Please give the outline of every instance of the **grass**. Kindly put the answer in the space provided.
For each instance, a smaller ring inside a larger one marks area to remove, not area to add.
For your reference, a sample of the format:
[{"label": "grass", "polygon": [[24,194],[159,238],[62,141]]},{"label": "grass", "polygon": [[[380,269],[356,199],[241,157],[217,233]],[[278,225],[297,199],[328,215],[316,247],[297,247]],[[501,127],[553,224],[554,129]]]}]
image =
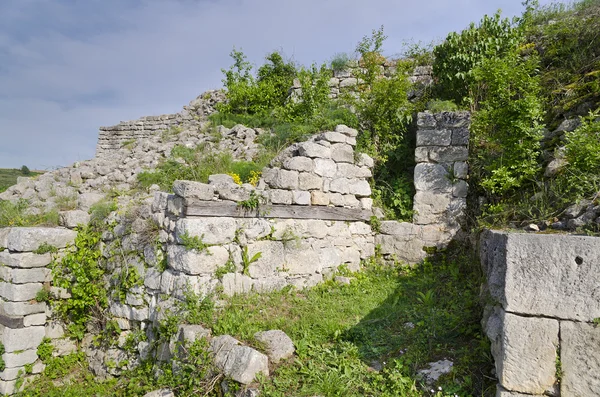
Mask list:
[{"label": "grass", "polygon": [[[269,294],[249,294],[227,298],[224,309],[209,311],[207,315],[194,316],[217,335],[230,334],[251,346],[259,347],[253,336],[255,332],[280,328],[291,337],[296,347],[296,357],[271,368],[271,377],[259,379],[257,385],[261,390],[261,396],[454,396],[490,395],[493,391],[495,381],[491,376],[491,356],[479,323],[482,312],[478,298],[481,277],[477,257],[472,253],[457,249],[436,256],[417,267],[383,266],[371,261],[362,273],[351,274],[354,280],[348,286],[329,281],[309,290],[300,291],[290,288]],[[204,395],[202,389],[188,389],[184,380],[171,377],[166,372],[157,378],[149,363],[115,380],[100,382],[92,379],[83,364],[69,375],[70,383],[56,387],[48,377],[42,376],[25,396],[39,396],[142,395],[153,388],[177,386],[177,395]],[[454,363],[453,371],[439,380],[442,391],[431,392],[420,387],[416,371],[439,359],[451,359]]]},{"label": "grass", "polygon": [[0,168],[0,193],[4,191],[9,187],[17,183],[17,178],[24,176],[32,176],[41,175],[41,172],[32,172],[28,175],[26,175],[19,169],[4,169]]},{"label": "grass", "polygon": [[29,205],[27,201],[23,199],[21,199],[14,203],[9,201],[0,201],[0,228],[5,227],[43,226],[57,226],[59,222],[59,216],[56,210],[49,211],[38,214],[32,214],[28,212]]}]

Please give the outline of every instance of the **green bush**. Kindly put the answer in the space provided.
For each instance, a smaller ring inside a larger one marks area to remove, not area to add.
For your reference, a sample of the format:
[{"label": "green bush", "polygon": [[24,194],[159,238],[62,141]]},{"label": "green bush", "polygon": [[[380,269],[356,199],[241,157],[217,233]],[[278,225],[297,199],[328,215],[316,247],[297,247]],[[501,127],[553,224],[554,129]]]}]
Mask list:
[{"label": "green bush", "polygon": [[347,69],[348,66],[350,61],[350,57],[345,53],[338,53],[333,56],[333,57],[330,62],[331,69],[334,71],[341,71]]},{"label": "green bush", "polygon": [[23,199],[20,199],[15,202],[7,201],[0,201],[0,228],[4,227],[49,226],[57,226],[59,222],[59,216],[57,211],[55,210],[48,211],[37,214],[29,212],[29,204],[27,200]]},{"label": "green bush", "polygon": [[478,25],[472,24],[466,29],[459,33],[451,32],[442,43],[435,47],[433,53],[434,57],[433,68],[434,75],[437,81],[437,92],[444,99],[452,100],[459,104],[468,103],[469,89],[474,81],[473,70],[486,59],[494,57],[502,57],[513,50],[522,40],[522,34],[515,21],[511,21],[507,18],[502,18],[499,11],[492,16],[485,15]]}]

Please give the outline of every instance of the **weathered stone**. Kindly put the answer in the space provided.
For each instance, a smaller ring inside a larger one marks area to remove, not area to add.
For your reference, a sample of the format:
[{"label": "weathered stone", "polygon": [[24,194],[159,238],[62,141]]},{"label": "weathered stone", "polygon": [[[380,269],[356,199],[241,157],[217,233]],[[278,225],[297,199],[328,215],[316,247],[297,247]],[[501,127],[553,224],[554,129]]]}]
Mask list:
[{"label": "weathered stone", "polygon": [[561,321],[560,326],[560,358],[562,373],[562,378],[560,384],[561,391],[560,396],[589,396],[596,395],[600,389],[600,348],[600,327],[592,324],[573,322]]},{"label": "weathered stone", "polygon": [[105,194],[93,192],[89,192],[87,193],[83,193],[78,196],[78,207],[83,210],[87,211],[95,204],[101,201],[105,198]]},{"label": "weathered stone", "polygon": [[430,192],[428,191],[416,191],[414,202],[414,211],[415,209],[414,222],[417,224],[427,224],[440,222],[444,213],[448,210],[451,202],[451,195]]},{"label": "weathered stone", "polygon": [[211,185],[230,184],[234,184],[233,178],[231,175],[225,174],[212,174],[214,175],[210,175],[208,179],[208,183]]},{"label": "weathered stone", "polygon": [[269,221],[265,219],[255,218],[250,218],[242,221],[241,227],[243,228],[245,237],[250,240],[254,240],[262,238],[268,236],[271,232],[271,225]]},{"label": "weathered stone", "polygon": [[468,175],[468,166],[466,162],[455,162],[453,167],[454,175],[457,178],[462,179],[466,179]]},{"label": "weathered stone", "polygon": [[338,143],[331,146],[331,157],[335,162],[342,163],[354,163],[354,151],[351,145]]},{"label": "weathered stone", "polygon": [[295,352],[294,344],[287,334],[280,330],[268,330],[270,331],[257,332],[254,336],[255,339],[264,345],[267,356],[272,363],[276,364],[283,360],[287,359],[293,356]]},{"label": "weathered stone", "polygon": [[400,261],[408,263],[416,263],[422,260],[426,255],[425,251],[422,250],[425,245],[424,242],[419,239],[413,238],[408,238],[402,235],[389,235],[379,234],[375,236],[375,244],[379,245],[381,249],[381,253],[384,255],[393,255]]},{"label": "weathered stone", "polygon": [[318,158],[314,160],[315,166],[314,172],[318,175],[325,177],[332,178],[336,175],[337,169],[337,165],[333,160],[327,159],[322,159]]},{"label": "weathered stone", "polygon": [[295,156],[297,157],[292,157],[285,160],[283,164],[283,168],[290,170],[309,172],[312,172],[314,168],[314,163],[312,159],[308,157],[303,157]]},{"label": "weathered stone", "polygon": [[336,206],[344,206],[345,202],[344,197],[342,194],[338,193],[328,193],[329,201],[331,205]]},{"label": "weathered stone", "polygon": [[56,339],[51,342],[53,349],[52,355],[55,357],[68,355],[77,351],[77,347],[76,342],[72,340],[67,338],[60,339]]},{"label": "weathered stone", "polygon": [[110,313],[117,317],[125,318],[130,320],[139,321],[146,321],[149,317],[149,309],[146,307],[141,308],[137,308],[126,305],[120,304],[116,302],[112,302],[109,309]]},{"label": "weathered stone", "polygon": [[464,127],[452,130],[452,140],[451,144],[457,146],[467,146],[469,142],[469,132],[468,128]]},{"label": "weathered stone", "polygon": [[360,198],[360,205],[362,209],[369,210],[369,211],[373,209],[373,201],[371,198],[367,198],[363,197],[364,198]]},{"label": "weathered stone", "polygon": [[267,376],[269,375],[268,360],[267,356],[249,347],[240,345],[240,342],[228,335],[224,335],[213,338],[210,349],[214,356],[214,365],[227,376],[236,381],[243,384],[248,384],[252,382],[257,374],[261,373]]},{"label": "weathered stone", "polygon": [[419,112],[418,115],[417,122],[417,126],[421,128],[432,128],[436,126],[436,120],[433,114],[429,112]]},{"label": "weathered stone", "polygon": [[522,393],[509,391],[503,388],[499,385],[497,385],[497,389],[495,397],[543,397],[543,395],[538,395],[524,394]]},{"label": "weathered stone", "polygon": [[355,195],[358,197],[367,197],[371,195],[371,189],[369,184],[366,180],[354,179],[350,179],[348,185],[348,193]]},{"label": "weathered stone", "polygon": [[348,194],[349,192],[349,184],[350,180],[346,178],[336,178],[338,179],[333,179],[330,184],[329,189],[332,192],[336,192],[344,194]]},{"label": "weathered stone", "polygon": [[425,383],[430,386],[434,384],[443,375],[450,373],[452,370],[453,362],[448,360],[440,360],[440,361],[429,363],[429,367],[418,371],[418,375],[422,378]]},{"label": "weathered stone", "polygon": [[319,139],[325,140],[330,142],[333,143],[345,143],[347,138],[347,136],[339,132],[325,132],[319,135]]},{"label": "weathered stone", "polygon": [[463,180],[458,180],[460,181],[456,181],[453,185],[452,195],[455,197],[463,198],[467,197],[468,191],[468,186],[467,182]]},{"label": "weathered stone", "polygon": [[0,313],[5,314],[9,316],[23,316],[36,313],[41,313],[45,312],[46,308],[46,303],[32,303],[31,301],[21,302],[12,302],[2,301],[0,304]]},{"label": "weathered stone", "polygon": [[0,248],[6,248],[8,244],[7,239],[10,228],[0,228]]},{"label": "weathered stone", "polygon": [[269,191],[270,202],[273,204],[285,204],[289,205],[292,204],[292,192],[288,190],[274,189]]},{"label": "weathered stone", "polygon": [[360,206],[360,201],[352,194],[347,194],[343,196],[343,206],[349,208],[359,208]]},{"label": "weathered stone", "polygon": [[452,184],[448,176],[446,169],[440,164],[419,163],[415,166],[414,177],[414,182],[416,190],[429,191],[448,192],[452,189]]},{"label": "weathered stone", "polygon": [[311,203],[311,193],[307,191],[292,191],[292,203],[298,205],[310,205]]},{"label": "weathered stone", "polygon": [[73,242],[78,232],[66,229],[52,228],[30,227],[11,228],[7,238],[7,245],[10,251],[27,252],[31,252],[37,250],[41,244],[45,243],[57,248],[64,248],[69,244]]},{"label": "weathered stone", "polygon": [[486,334],[492,342],[492,354],[495,359],[496,371],[500,384],[508,390],[531,394],[542,394],[553,387],[556,381],[556,371],[555,362],[557,354],[559,331],[559,324],[557,320],[545,318],[523,317],[506,312],[500,308],[496,308],[488,319],[485,329]]},{"label": "weathered stone", "polygon": [[335,132],[339,132],[347,136],[351,137],[355,137],[358,135],[358,131],[345,125],[337,125],[335,128]]},{"label": "weathered stone", "polygon": [[180,217],[184,214],[183,213],[185,206],[185,202],[183,198],[176,195],[169,195],[167,199],[167,212],[176,217]]},{"label": "weathered stone", "polygon": [[373,168],[374,166],[374,160],[368,155],[364,153],[360,153],[358,156],[358,160],[356,164],[357,165],[361,167]]},{"label": "weathered stone", "polygon": [[597,238],[585,236],[518,233],[506,233],[495,231],[487,231],[482,235],[481,246],[481,261],[487,276],[490,294],[508,311],[520,314],[544,316],[577,321],[590,321],[600,316],[600,300],[596,299],[598,285],[600,285],[600,252]]},{"label": "weathered stone", "polygon": [[321,190],[323,187],[323,178],[319,176],[312,173],[307,173],[303,172],[299,174],[299,181],[298,188],[301,190]]},{"label": "weathered stone", "polygon": [[2,330],[0,339],[4,346],[6,352],[9,353],[32,349],[37,349],[42,340],[45,336],[45,330],[44,326],[32,326],[32,327],[12,329],[7,327],[1,327]]},{"label": "weathered stone", "polygon": [[276,274],[278,269],[282,269],[284,262],[283,244],[281,242],[273,241],[258,241],[248,245],[248,253],[247,258],[249,262],[256,254],[261,253],[260,257],[253,263],[248,263],[248,270],[251,277],[256,278],[272,276]]},{"label": "weathered stone", "polygon": [[155,390],[151,392],[146,393],[143,397],[175,397],[175,394],[169,389],[164,388],[164,389]]},{"label": "weathered stone", "polygon": [[424,146],[426,147],[416,147],[415,150],[415,162],[419,163],[422,162],[428,162],[429,160],[429,147]]},{"label": "weathered stone", "polygon": [[250,190],[244,188],[244,187],[234,184],[227,185],[221,184],[223,185],[217,185],[218,194],[220,199],[224,200],[228,200],[236,202],[244,201],[250,199]]},{"label": "weathered stone", "polygon": [[451,146],[441,147],[433,146],[429,148],[429,159],[434,162],[443,163],[459,161],[466,161],[468,158],[468,150],[466,147],[458,146]]},{"label": "weathered stone", "polygon": [[0,279],[15,284],[42,283],[50,280],[47,280],[52,270],[45,268],[38,268],[24,269],[12,268],[4,266],[5,267],[0,267]]},{"label": "weathered stone", "polygon": [[68,228],[74,228],[79,225],[87,225],[90,220],[90,215],[88,212],[80,210],[74,210],[70,211],[66,211],[60,212],[60,224]]},{"label": "weathered stone", "polygon": [[416,146],[450,146],[452,138],[452,134],[451,130],[446,129],[434,130],[421,130],[423,129],[417,131],[417,137]]},{"label": "weathered stone", "polygon": [[302,245],[296,248],[291,242],[290,246],[285,248],[285,263],[283,267],[288,274],[293,275],[317,273],[321,271],[322,267],[319,256],[316,252],[309,247]]},{"label": "weathered stone", "polygon": [[40,283],[20,284],[20,285],[3,282],[0,282],[0,297],[6,300],[16,302],[23,302],[31,300],[35,298],[37,294],[42,288],[42,284]]},{"label": "weathered stone", "polygon": [[298,188],[298,171],[292,171],[279,169],[276,176],[269,184],[272,188],[279,189],[285,189],[292,190]]},{"label": "weathered stone", "polygon": [[173,192],[177,195],[184,198],[194,199],[201,200],[212,200],[214,195],[214,186],[212,185],[202,183],[193,181],[181,180],[176,180],[173,184]]},{"label": "weathered stone", "polygon": [[23,318],[23,326],[25,327],[29,327],[41,325],[41,326],[45,325],[46,321],[46,313],[34,313],[36,314],[31,314]]},{"label": "weathered stone", "polygon": [[212,274],[220,267],[224,266],[229,259],[229,253],[226,248],[219,246],[211,246],[207,248],[205,252],[199,252],[195,250],[188,250],[186,247],[178,245],[169,245],[167,253],[168,265],[172,268],[190,275],[207,274]]},{"label": "weathered stone", "polygon": [[299,155],[305,157],[316,158],[331,159],[331,149],[322,145],[312,142],[304,142],[299,144],[298,151]]},{"label": "weathered stone", "polygon": [[438,126],[442,128],[456,128],[465,127],[470,124],[470,113],[466,111],[459,112],[453,111],[445,111],[434,114]]},{"label": "weathered stone", "polygon": [[34,363],[38,358],[36,350],[37,346],[36,345],[36,349],[32,349],[19,352],[8,352],[2,355],[6,368],[17,368],[22,367],[25,365]]},{"label": "weathered stone", "polygon": [[311,201],[312,205],[322,205],[324,206],[329,205],[329,195],[326,193],[319,191],[312,191],[311,194]]},{"label": "weathered stone", "polygon": [[244,275],[240,273],[228,273],[223,275],[222,279],[223,293],[228,296],[232,296],[238,294],[247,293],[251,291],[254,283],[253,279],[248,276]]},{"label": "weathered stone", "polygon": [[211,334],[211,330],[207,329],[200,325],[183,324],[179,326],[178,335],[177,333],[179,342],[186,343],[192,343],[199,339],[205,338],[209,338]]},{"label": "weathered stone", "polygon": [[187,233],[191,237],[195,236],[201,238],[204,243],[209,244],[222,244],[232,242],[235,236],[236,224],[234,218],[214,217],[204,217],[200,219],[187,218],[178,220],[176,224],[175,231],[177,242],[182,244],[181,236]]},{"label": "weathered stone", "polygon": [[267,293],[280,290],[287,285],[285,275],[286,274],[282,273],[276,276],[275,276],[258,279],[254,281],[253,289],[259,293]]}]

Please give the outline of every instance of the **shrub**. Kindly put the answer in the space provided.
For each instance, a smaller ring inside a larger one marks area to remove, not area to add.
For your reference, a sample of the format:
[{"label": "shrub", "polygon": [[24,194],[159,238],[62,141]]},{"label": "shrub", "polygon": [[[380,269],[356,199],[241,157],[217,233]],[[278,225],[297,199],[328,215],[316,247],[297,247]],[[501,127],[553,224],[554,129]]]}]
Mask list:
[{"label": "shrub", "polygon": [[336,54],[335,54],[330,62],[331,69],[334,71],[341,71],[347,69],[348,66],[350,61],[348,54],[344,53],[338,53]]}]

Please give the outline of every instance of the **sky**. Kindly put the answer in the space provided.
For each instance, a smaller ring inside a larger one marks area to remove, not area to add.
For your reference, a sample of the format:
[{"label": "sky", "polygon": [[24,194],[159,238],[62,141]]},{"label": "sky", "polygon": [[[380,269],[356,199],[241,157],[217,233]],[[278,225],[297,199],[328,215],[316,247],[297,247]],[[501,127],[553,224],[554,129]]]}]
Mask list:
[{"label": "sky", "polygon": [[300,64],[328,62],[337,52],[352,53],[360,39],[382,25],[388,38],[383,46],[386,55],[400,54],[406,41],[427,43],[441,40],[451,31],[460,30],[501,8],[505,17],[522,13],[521,0],[162,0],[0,0],[0,168],[19,168],[26,164],[30,169],[49,170],[94,157],[98,128],[149,115],[176,113],[204,91],[222,87],[222,69],[231,65],[229,54],[234,46],[244,52],[252,63],[259,66],[270,51],[279,50]]}]

